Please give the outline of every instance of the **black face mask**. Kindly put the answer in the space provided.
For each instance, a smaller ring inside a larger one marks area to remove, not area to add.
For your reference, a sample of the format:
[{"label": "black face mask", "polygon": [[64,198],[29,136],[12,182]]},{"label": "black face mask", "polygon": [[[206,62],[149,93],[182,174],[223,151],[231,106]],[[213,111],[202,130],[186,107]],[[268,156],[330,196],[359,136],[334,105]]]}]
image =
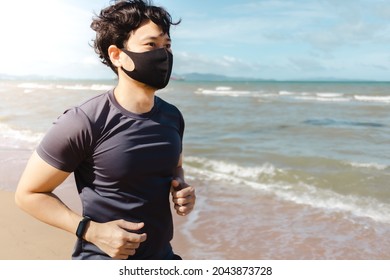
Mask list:
[{"label": "black face mask", "polygon": [[167,86],[170,78],[173,64],[173,56],[171,52],[164,48],[160,48],[155,50],[139,53],[132,52],[125,49],[121,49],[125,53],[131,58],[134,63],[135,68],[131,72],[121,67],[124,72],[130,77],[135,80],[143,83],[157,89],[161,89]]}]

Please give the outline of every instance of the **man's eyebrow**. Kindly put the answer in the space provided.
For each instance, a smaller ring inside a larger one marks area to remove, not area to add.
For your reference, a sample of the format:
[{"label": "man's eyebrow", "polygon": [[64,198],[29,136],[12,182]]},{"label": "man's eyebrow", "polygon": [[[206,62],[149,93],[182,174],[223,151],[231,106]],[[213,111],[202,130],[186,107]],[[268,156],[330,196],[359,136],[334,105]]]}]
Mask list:
[{"label": "man's eyebrow", "polygon": [[[161,34],[158,36],[146,36],[140,39],[143,40],[156,40],[163,36],[165,34]],[[165,39],[169,42],[170,42],[172,41],[170,37],[168,37]]]}]

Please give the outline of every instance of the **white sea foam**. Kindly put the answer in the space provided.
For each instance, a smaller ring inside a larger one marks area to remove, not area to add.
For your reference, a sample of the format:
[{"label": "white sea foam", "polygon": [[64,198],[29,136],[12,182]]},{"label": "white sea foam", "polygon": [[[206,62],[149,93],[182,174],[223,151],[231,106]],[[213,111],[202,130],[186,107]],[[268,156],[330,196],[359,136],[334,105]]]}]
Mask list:
[{"label": "white sea foam", "polygon": [[283,95],[281,96],[286,95],[296,95],[296,93],[295,92],[285,91],[279,91],[279,95]]},{"label": "white sea foam", "polygon": [[253,96],[257,94],[258,92],[243,90],[234,90],[230,87],[227,87],[219,86],[214,89],[207,89],[199,88],[194,92],[197,94],[209,95],[214,96],[228,96],[232,97]]},{"label": "white sea foam", "polygon": [[350,100],[350,98],[344,97],[344,93],[330,92],[320,92],[316,93],[304,92],[299,92],[283,91],[279,91],[279,95],[282,96],[295,96],[295,97],[300,99],[315,100],[322,101],[335,100],[339,100],[343,101],[346,100]]},{"label": "white sea foam", "polygon": [[6,146],[9,147],[20,147],[25,145],[30,146],[34,146],[39,143],[43,136],[43,133],[39,133],[33,132],[29,130],[18,130],[14,129],[7,125],[2,123],[0,123],[0,137],[2,138],[2,142],[1,144]]},{"label": "white sea foam", "polygon": [[16,86],[20,88],[24,89],[24,92],[28,93],[33,91],[37,89],[50,90],[54,89],[75,90],[84,90],[101,91],[105,91],[110,89],[113,88],[113,85],[107,84],[61,84],[47,83],[49,84],[32,82],[30,83],[21,83]]},{"label": "white sea foam", "polygon": [[235,90],[231,87],[218,86],[217,88],[211,89],[198,88],[194,93],[211,96],[217,96],[240,97],[250,97],[261,98],[261,102],[265,102],[269,100],[273,100],[279,98],[289,98],[300,99],[310,101],[332,101],[336,102],[343,101],[349,101],[349,99],[342,97],[342,94],[337,95],[335,94],[329,95],[325,93],[323,97],[314,95],[311,93],[286,91],[272,92],[257,91],[243,90]]},{"label": "white sea foam", "polygon": [[296,96],[295,99],[300,100],[311,101],[328,102],[346,102],[351,101],[351,99],[347,97],[334,97],[328,96],[330,97],[323,96],[325,97],[315,96]]},{"label": "white sea foam", "polygon": [[76,84],[72,85],[57,85],[56,87],[60,89],[71,90],[84,90],[101,91],[106,91],[113,88],[113,85],[103,84],[97,84],[87,85],[79,84]]},{"label": "white sea foam", "polygon": [[18,88],[29,89],[29,90],[36,89],[51,89],[55,88],[55,85],[51,83],[49,84],[45,84],[30,82],[32,83],[21,83],[17,85]]},{"label": "white sea foam", "polygon": [[386,103],[390,103],[390,96],[374,96],[358,95],[354,95],[354,98],[359,101],[368,102],[377,102]]},{"label": "white sea foam", "polygon": [[81,84],[77,84],[73,85],[58,85],[55,87],[59,89],[72,90],[89,90],[90,88],[90,86],[86,86]]},{"label": "white sea foam", "polygon": [[98,91],[106,91],[111,89],[115,86],[107,84],[106,84],[93,84],[90,88],[91,90]]},{"label": "white sea foam", "polygon": [[[245,167],[234,164],[221,161],[209,160],[202,158],[192,157],[188,157],[185,163],[187,163],[186,169],[188,173],[195,177],[202,178],[205,180],[214,180],[226,182],[238,188],[248,186],[265,193],[274,195],[280,199],[296,203],[323,209],[327,211],[331,211],[354,214],[355,216],[371,218],[376,221],[390,223],[390,205],[383,203],[372,197],[361,197],[354,195],[346,195],[340,194],[328,189],[319,188],[304,182],[298,182],[294,184],[283,181],[277,179],[277,176],[287,171],[275,167],[271,164],[267,163],[257,167]],[[274,180],[260,180],[264,175]]]},{"label": "white sea foam", "polygon": [[390,219],[389,215],[390,211],[390,205],[388,204],[382,203],[371,197],[361,197],[350,195],[342,195],[329,190],[319,189],[313,186],[301,183],[297,188],[282,191],[278,188],[275,189],[275,193],[278,197],[288,201],[292,201],[298,204],[309,205],[316,208],[320,208],[329,211],[348,213],[357,216],[370,218],[379,222],[389,223]]},{"label": "white sea foam", "polygon": [[383,170],[387,169],[388,167],[387,165],[375,163],[363,163],[353,162],[349,162],[346,164],[353,166],[353,167],[364,168],[372,169]]},{"label": "white sea foam", "polygon": [[219,86],[215,88],[217,91],[228,91],[232,90],[232,87],[220,86]]},{"label": "white sea foam", "polygon": [[235,89],[231,87],[227,86],[218,86],[212,89],[202,88],[198,88],[194,93],[199,94],[213,96],[247,97],[261,97],[263,102],[267,98],[277,98],[301,100],[311,102],[334,102],[339,103],[355,101],[363,102],[380,103],[390,103],[390,96],[381,96],[359,95],[350,95],[340,92],[299,92],[283,90],[277,91],[273,93],[271,92],[265,92],[261,90],[256,91],[250,90],[243,90]]},{"label": "white sea foam", "polygon": [[274,175],[278,172],[284,172],[280,169],[276,169],[273,165],[266,163],[261,166],[257,167],[244,167],[222,161],[211,160],[207,160],[203,158],[193,157],[188,157],[187,161],[201,165],[203,169],[209,170],[213,170],[214,174],[218,173],[222,178],[226,178],[225,175],[234,177],[239,178],[256,180],[263,175]]},{"label": "white sea foam", "polygon": [[325,98],[331,98],[344,96],[344,94],[342,93],[333,93],[329,92],[329,93],[324,92],[322,93],[316,93],[317,96]]}]

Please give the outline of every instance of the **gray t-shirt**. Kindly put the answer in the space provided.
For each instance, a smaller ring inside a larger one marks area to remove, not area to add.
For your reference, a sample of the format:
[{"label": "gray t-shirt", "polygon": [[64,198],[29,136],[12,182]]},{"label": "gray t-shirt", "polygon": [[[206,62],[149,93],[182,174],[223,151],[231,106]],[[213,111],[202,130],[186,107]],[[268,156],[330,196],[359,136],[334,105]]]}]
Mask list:
[{"label": "gray t-shirt", "polygon": [[[173,236],[173,225],[169,199],[170,184],[181,153],[184,128],[184,120],[178,108],[155,96],[155,104],[150,112],[143,114],[134,114],[126,110],[117,103],[112,90],[86,101],[81,105],[68,110],[56,120],[36,150],[42,159],[54,167],[67,172],[74,172],[76,182],[83,206],[83,213],[97,222],[105,222],[120,219],[132,222],[144,222],[146,226],[138,232],[147,232],[147,240],[143,242],[132,259],[169,259],[174,257],[170,243]],[[72,258],[77,259],[109,259],[107,255],[94,245],[83,240],[78,240]]]}]

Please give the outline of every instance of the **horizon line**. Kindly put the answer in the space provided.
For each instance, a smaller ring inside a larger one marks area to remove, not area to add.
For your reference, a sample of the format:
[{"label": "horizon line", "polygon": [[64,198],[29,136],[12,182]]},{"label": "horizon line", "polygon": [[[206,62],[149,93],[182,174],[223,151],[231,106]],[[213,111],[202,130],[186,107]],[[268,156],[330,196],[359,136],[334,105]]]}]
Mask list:
[{"label": "horizon line", "polygon": [[[315,78],[305,78],[287,79],[265,78],[241,77],[236,77],[217,74],[209,73],[186,73],[188,74],[174,75],[171,77],[171,81],[184,82],[254,82],[379,82],[383,82],[385,83],[390,82],[390,80],[378,80],[351,78],[339,78],[333,77],[323,78],[319,77]],[[37,80],[52,81],[59,80],[66,81],[64,80],[87,81],[115,81],[118,77],[107,78],[109,77],[100,78],[96,78],[92,77],[88,78],[84,77],[83,78],[65,77],[56,76],[40,75],[12,75],[8,74],[0,73],[0,80]],[[187,78],[188,75],[199,75],[195,78]],[[207,78],[208,75],[211,78]]]}]

